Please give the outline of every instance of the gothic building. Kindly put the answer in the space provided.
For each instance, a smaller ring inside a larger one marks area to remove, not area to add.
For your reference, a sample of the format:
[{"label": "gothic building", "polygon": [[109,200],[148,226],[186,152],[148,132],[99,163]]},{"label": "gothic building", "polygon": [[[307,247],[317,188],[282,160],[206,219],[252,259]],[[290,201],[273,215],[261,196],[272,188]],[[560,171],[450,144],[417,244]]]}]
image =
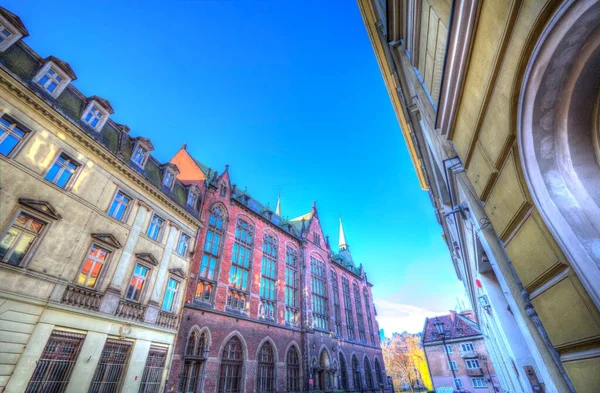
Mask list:
[{"label": "gothic building", "polygon": [[322,230],[316,205],[306,214],[290,220],[283,219],[279,199],[275,211],[262,204],[232,183],[228,167],[221,173],[212,171],[191,156],[184,146],[171,160],[179,169],[178,179],[186,184],[199,186],[200,214],[205,227],[199,234],[191,269],[174,357],[167,386],[168,392],[296,392],[314,390],[376,391],[384,388],[385,372],[379,341],[375,309],[372,301],[371,286],[363,269],[354,263],[340,220],[339,251],[334,252]]}]

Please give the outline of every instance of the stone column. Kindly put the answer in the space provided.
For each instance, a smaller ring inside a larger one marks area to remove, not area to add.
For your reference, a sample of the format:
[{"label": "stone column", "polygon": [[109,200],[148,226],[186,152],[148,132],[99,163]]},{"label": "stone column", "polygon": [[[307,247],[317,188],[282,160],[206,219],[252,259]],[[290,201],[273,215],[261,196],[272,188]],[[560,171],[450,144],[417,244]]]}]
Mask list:
[{"label": "stone column", "polygon": [[138,211],[120,258],[118,264],[106,293],[100,306],[100,311],[109,314],[114,314],[118,306],[121,295],[122,285],[129,267],[132,256],[144,223],[148,214],[151,210],[149,206],[140,200],[138,200]]},{"label": "stone column", "polygon": [[65,393],[76,393],[86,391],[88,391],[91,384],[94,373],[98,364],[107,338],[107,334],[90,331],[88,331],[79,355],[68,384]]}]

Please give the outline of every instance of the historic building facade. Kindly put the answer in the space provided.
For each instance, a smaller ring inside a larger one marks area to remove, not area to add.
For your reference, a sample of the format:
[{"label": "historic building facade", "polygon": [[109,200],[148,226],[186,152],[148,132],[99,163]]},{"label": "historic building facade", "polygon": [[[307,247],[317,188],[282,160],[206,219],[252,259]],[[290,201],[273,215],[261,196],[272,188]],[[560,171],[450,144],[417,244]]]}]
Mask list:
[{"label": "historic building facade", "polygon": [[596,0],[566,1],[521,0],[492,1],[406,0],[361,0],[357,1],[422,188],[428,190],[459,279],[464,282],[504,392],[600,392],[600,180],[600,92],[600,2]]},{"label": "historic building facade", "polygon": [[354,264],[340,223],[340,244],[338,253],[331,251],[328,238],[323,234],[316,205],[307,214],[291,220],[283,220],[279,200],[275,212],[232,184],[228,167],[220,174],[207,168],[191,156],[184,146],[170,161],[180,169],[178,177],[186,184],[200,184],[201,216],[205,227],[199,235],[186,292],[184,311],[167,388],[168,392],[239,392],[374,391],[384,389],[385,372],[379,341],[375,309],[372,301],[371,286],[363,269]]},{"label": "historic building facade", "polygon": [[113,110],[108,100],[95,96],[86,96],[74,87],[75,73],[67,63],[53,56],[42,57],[22,41],[29,34],[21,19],[0,6],[0,392],[162,392],[174,346],[195,239],[200,226],[198,187],[177,181],[178,167],[169,163],[162,164],[150,155],[152,144],[147,138],[130,136],[128,127],[111,120]]}]

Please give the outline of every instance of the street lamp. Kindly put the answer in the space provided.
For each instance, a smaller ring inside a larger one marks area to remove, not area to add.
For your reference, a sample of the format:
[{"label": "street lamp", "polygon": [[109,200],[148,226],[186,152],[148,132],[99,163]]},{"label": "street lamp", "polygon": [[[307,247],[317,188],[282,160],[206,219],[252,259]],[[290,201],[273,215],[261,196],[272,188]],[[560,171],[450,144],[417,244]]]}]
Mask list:
[{"label": "street lamp", "polygon": [[448,361],[449,366],[452,372],[454,384],[458,392],[462,391],[458,385],[454,368],[452,366],[451,360],[447,349],[446,344],[445,338],[446,334],[444,327],[444,324],[437,316],[433,324],[437,332],[439,337],[441,337],[443,343],[444,349],[447,355]]},{"label": "street lamp", "polygon": [[495,392],[496,390],[496,388],[493,381],[490,371],[489,372],[488,362],[487,358],[485,356],[481,355],[480,357],[482,362],[486,368],[486,369],[488,373],[489,379],[491,383],[494,390]]}]

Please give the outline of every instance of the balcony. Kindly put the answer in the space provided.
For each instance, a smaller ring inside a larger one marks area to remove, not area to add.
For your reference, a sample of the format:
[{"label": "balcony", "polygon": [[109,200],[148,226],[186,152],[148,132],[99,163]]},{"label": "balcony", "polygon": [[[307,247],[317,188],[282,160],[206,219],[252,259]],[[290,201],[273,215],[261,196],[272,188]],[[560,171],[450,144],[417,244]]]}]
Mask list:
[{"label": "balcony", "polygon": [[68,285],[61,300],[61,304],[66,304],[70,306],[93,311],[98,311],[104,294],[88,289],[72,285]]},{"label": "balcony", "polygon": [[160,311],[157,318],[156,325],[164,328],[174,329],[178,328],[177,327],[178,318],[177,315],[172,313],[161,311]]},{"label": "balcony", "polygon": [[460,354],[460,356],[463,358],[477,358],[478,356],[478,355],[474,350],[468,351],[462,351],[461,349]]},{"label": "balcony", "polygon": [[121,299],[117,308],[115,315],[125,319],[129,319],[140,322],[143,322],[146,307],[138,303],[132,302],[122,299]]},{"label": "balcony", "polygon": [[471,369],[467,368],[466,371],[467,376],[476,377],[483,376],[484,374],[482,369],[480,368]]}]

